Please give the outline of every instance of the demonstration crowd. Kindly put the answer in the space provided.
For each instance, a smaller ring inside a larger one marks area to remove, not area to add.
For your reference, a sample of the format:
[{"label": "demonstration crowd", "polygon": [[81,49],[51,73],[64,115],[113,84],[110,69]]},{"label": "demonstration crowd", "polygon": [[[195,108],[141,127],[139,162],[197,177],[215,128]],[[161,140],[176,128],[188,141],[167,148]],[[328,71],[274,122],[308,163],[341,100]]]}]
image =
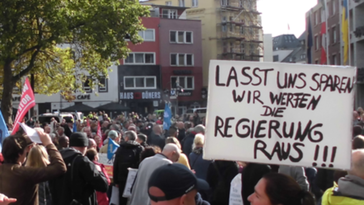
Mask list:
[{"label": "demonstration crowd", "polygon": [[[231,193],[231,183],[237,175],[241,174],[241,197],[243,205],[306,205],[321,204],[325,205],[364,204],[364,139],[362,135],[364,123],[364,111],[360,108],[353,114],[353,139],[352,168],[347,171],[302,167],[267,165],[254,163],[203,159],[203,150],[205,139],[205,128],[203,120],[195,112],[193,116],[175,117],[168,130],[163,130],[163,118],[153,115],[142,118],[136,112],[110,119],[105,113],[92,113],[82,122],[65,121],[58,123],[54,120],[49,124],[27,123],[38,131],[42,145],[33,143],[27,135],[20,130],[14,135],[5,138],[2,149],[2,163],[0,167],[0,204],[43,204],[66,205],[70,204],[95,205],[117,204],[122,205],[195,205],[228,205]],[[119,145],[113,157],[113,176],[108,176],[104,166],[98,162],[99,154],[110,152],[109,141]],[[138,170],[130,188],[127,186],[129,167]],[[110,202],[110,198],[117,198],[118,202]]]}]

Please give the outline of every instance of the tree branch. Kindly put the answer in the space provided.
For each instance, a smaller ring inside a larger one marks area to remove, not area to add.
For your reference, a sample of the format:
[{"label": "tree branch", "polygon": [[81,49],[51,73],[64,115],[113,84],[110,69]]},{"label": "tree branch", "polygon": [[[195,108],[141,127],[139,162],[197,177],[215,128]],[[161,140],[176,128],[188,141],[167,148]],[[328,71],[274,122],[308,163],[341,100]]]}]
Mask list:
[{"label": "tree branch", "polygon": [[38,54],[40,50],[40,48],[39,46],[33,54],[32,54],[30,62],[28,66],[18,74],[14,76],[13,77],[13,81],[15,81],[15,82],[19,80],[20,80],[20,78],[29,73],[34,66],[34,63]]}]

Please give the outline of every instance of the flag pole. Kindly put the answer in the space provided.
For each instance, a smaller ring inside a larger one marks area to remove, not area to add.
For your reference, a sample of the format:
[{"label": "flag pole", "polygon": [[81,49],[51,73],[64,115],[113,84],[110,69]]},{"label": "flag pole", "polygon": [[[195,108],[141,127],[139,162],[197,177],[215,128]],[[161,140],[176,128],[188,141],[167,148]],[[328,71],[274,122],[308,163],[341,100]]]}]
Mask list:
[{"label": "flag pole", "polygon": [[327,6],[327,2],[328,1],[324,0],[320,3],[324,4],[322,6],[324,11],[325,25],[326,23],[325,30],[326,35],[325,38],[326,43],[325,47],[326,51],[326,55],[327,65],[330,65],[330,61],[328,60],[330,60],[329,49],[329,41],[328,24],[328,10],[326,6]]},{"label": "flag pole", "polygon": [[349,1],[347,1],[347,5],[348,19],[347,18],[348,24],[348,58],[349,66],[351,66],[351,45],[350,30],[350,9],[349,5],[350,7]]}]

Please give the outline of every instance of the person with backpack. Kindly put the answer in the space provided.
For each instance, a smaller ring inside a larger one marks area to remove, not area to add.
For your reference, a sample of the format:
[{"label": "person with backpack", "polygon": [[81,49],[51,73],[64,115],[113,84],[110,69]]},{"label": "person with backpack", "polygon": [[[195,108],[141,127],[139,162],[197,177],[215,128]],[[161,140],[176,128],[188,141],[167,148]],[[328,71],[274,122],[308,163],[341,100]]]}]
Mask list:
[{"label": "person with backpack", "polygon": [[108,182],[106,177],[102,172],[100,167],[92,162],[85,156],[89,142],[85,132],[76,132],[71,134],[69,142],[70,148],[63,149],[60,152],[64,161],[67,166],[67,173],[49,181],[52,197],[52,201],[53,205],[67,205],[71,204],[76,205],[80,204],[85,205],[97,205],[96,191],[102,192],[106,192],[108,188]]},{"label": "person with backpack", "polygon": [[137,138],[137,134],[133,131],[128,131],[124,133],[124,142],[121,143],[115,154],[114,166],[113,167],[114,179],[113,177],[114,182],[119,189],[119,205],[126,205],[128,200],[127,198],[122,197],[126,183],[128,174],[128,168],[138,168],[140,161],[141,152],[145,149],[137,142],[136,143]]}]

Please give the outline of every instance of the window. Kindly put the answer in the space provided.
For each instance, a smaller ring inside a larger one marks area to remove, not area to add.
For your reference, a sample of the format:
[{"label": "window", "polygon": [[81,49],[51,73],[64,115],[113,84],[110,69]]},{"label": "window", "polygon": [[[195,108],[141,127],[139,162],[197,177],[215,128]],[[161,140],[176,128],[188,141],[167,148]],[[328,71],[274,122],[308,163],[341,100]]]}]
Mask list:
[{"label": "window", "polygon": [[314,24],[317,25],[318,23],[318,11],[315,11],[314,14]]},{"label": "window", "polygon": [[173,43],[184,43],[188,44],[193,43],[193,32],[185,31],[170,31],[170,42]]},{"label": "window", "polygon": [[172,6],[172,1],[166,1],[166,5],[168,6]]},{"label": "window", "polygon": [[231,24],[230,22],[230,32],[233,32],[234,30],[234,24]]},{"label": "window", "polygon": [[239,7],[242,8],[243,8],[243,0],[239,0]]},{"label": "window", "polygon": [[324,22],[325,20],[325,11],[322,7],[321,12],[321,22]]},{"label": "window", "polygon": [[332,2],[332,15],[334,15],[336,11],[336,4],[335,0],[332,0],[331,4]]},{"label": "window", "polygon": [[315,50],[318,50],[319,48],[319,40],[318,36],[315,36]]},{"label": "window", "polygon": [[192,7],[198,7],[198,0],[192,0]]},{"label": "window", "polygon": [[139,36],[141,36],[144,40],[145,41],[155,41],[155,30],[153,29],[147,29],[144,31],[140,31],[138,32]]},{"label": "window", "polygon": [[221,6],[228,6],[228,0],[221,0]]},{"label": "window", "polygon": [[177,88],[179,86],[186,90],[193,90],[194,88],[194,77],[192,76],[172,76],[171,79],[171,88]]},{"label": "window", "polygon": [[337,59],[336,54],[332,56],[332,63],[333,65],[337,65]]},{"label": "window", "polygon": [[241,25],[240,30],[240,34],[244,34],[244,29]]},{"label": "window", "polygon": [[227,22],[227,17],[225,16],[222,17],[222,22]]},{"label": "window", "polygon": [[171,66],[193,66],[194,64],[194,59],[193,54],[171,54]]},{"label": "window", "polygon": [[222,26],[222,32],[226,32],[227,30],[227,26],[228,25],[224,24]]},{"label": "window", "polygon": [[337,41],[337,36],[336,27],[334,27],[336,26],[332,27],[332,43],[336,43]]},{"label": "window", "polygon": [[183,0],[179,0],[179,7],[185,7],[185,1]]},{"label": "window", "polygon": [[125,76],[124,79],[124,89],[156,89],[157,85],[156,84],[156,77],[154,76]]},{"label": "window", "polygon": [[87,76],[87,77],[84,83],[83,84],[83,89],[86,93],[90,93],[92,92],[91,85],[90,87],[92,80],[91,76]]},{"label": "window", "polygon": [[102,84],[98,86],[98,92],[102,93],[103,92],[108,92],[108,79],[106,77],[102,77],[99,79],[99,83]]},{"label": "window", "polygon": [[176,19],[178,18],[177,11],[178,10],[172,9],[162,9],[162,18]]},{"label": "window", "polygon": [[130,53],[128,57],[125,59],[124,63],[127,64],[155,64],[155,54],[153,53]]}]

